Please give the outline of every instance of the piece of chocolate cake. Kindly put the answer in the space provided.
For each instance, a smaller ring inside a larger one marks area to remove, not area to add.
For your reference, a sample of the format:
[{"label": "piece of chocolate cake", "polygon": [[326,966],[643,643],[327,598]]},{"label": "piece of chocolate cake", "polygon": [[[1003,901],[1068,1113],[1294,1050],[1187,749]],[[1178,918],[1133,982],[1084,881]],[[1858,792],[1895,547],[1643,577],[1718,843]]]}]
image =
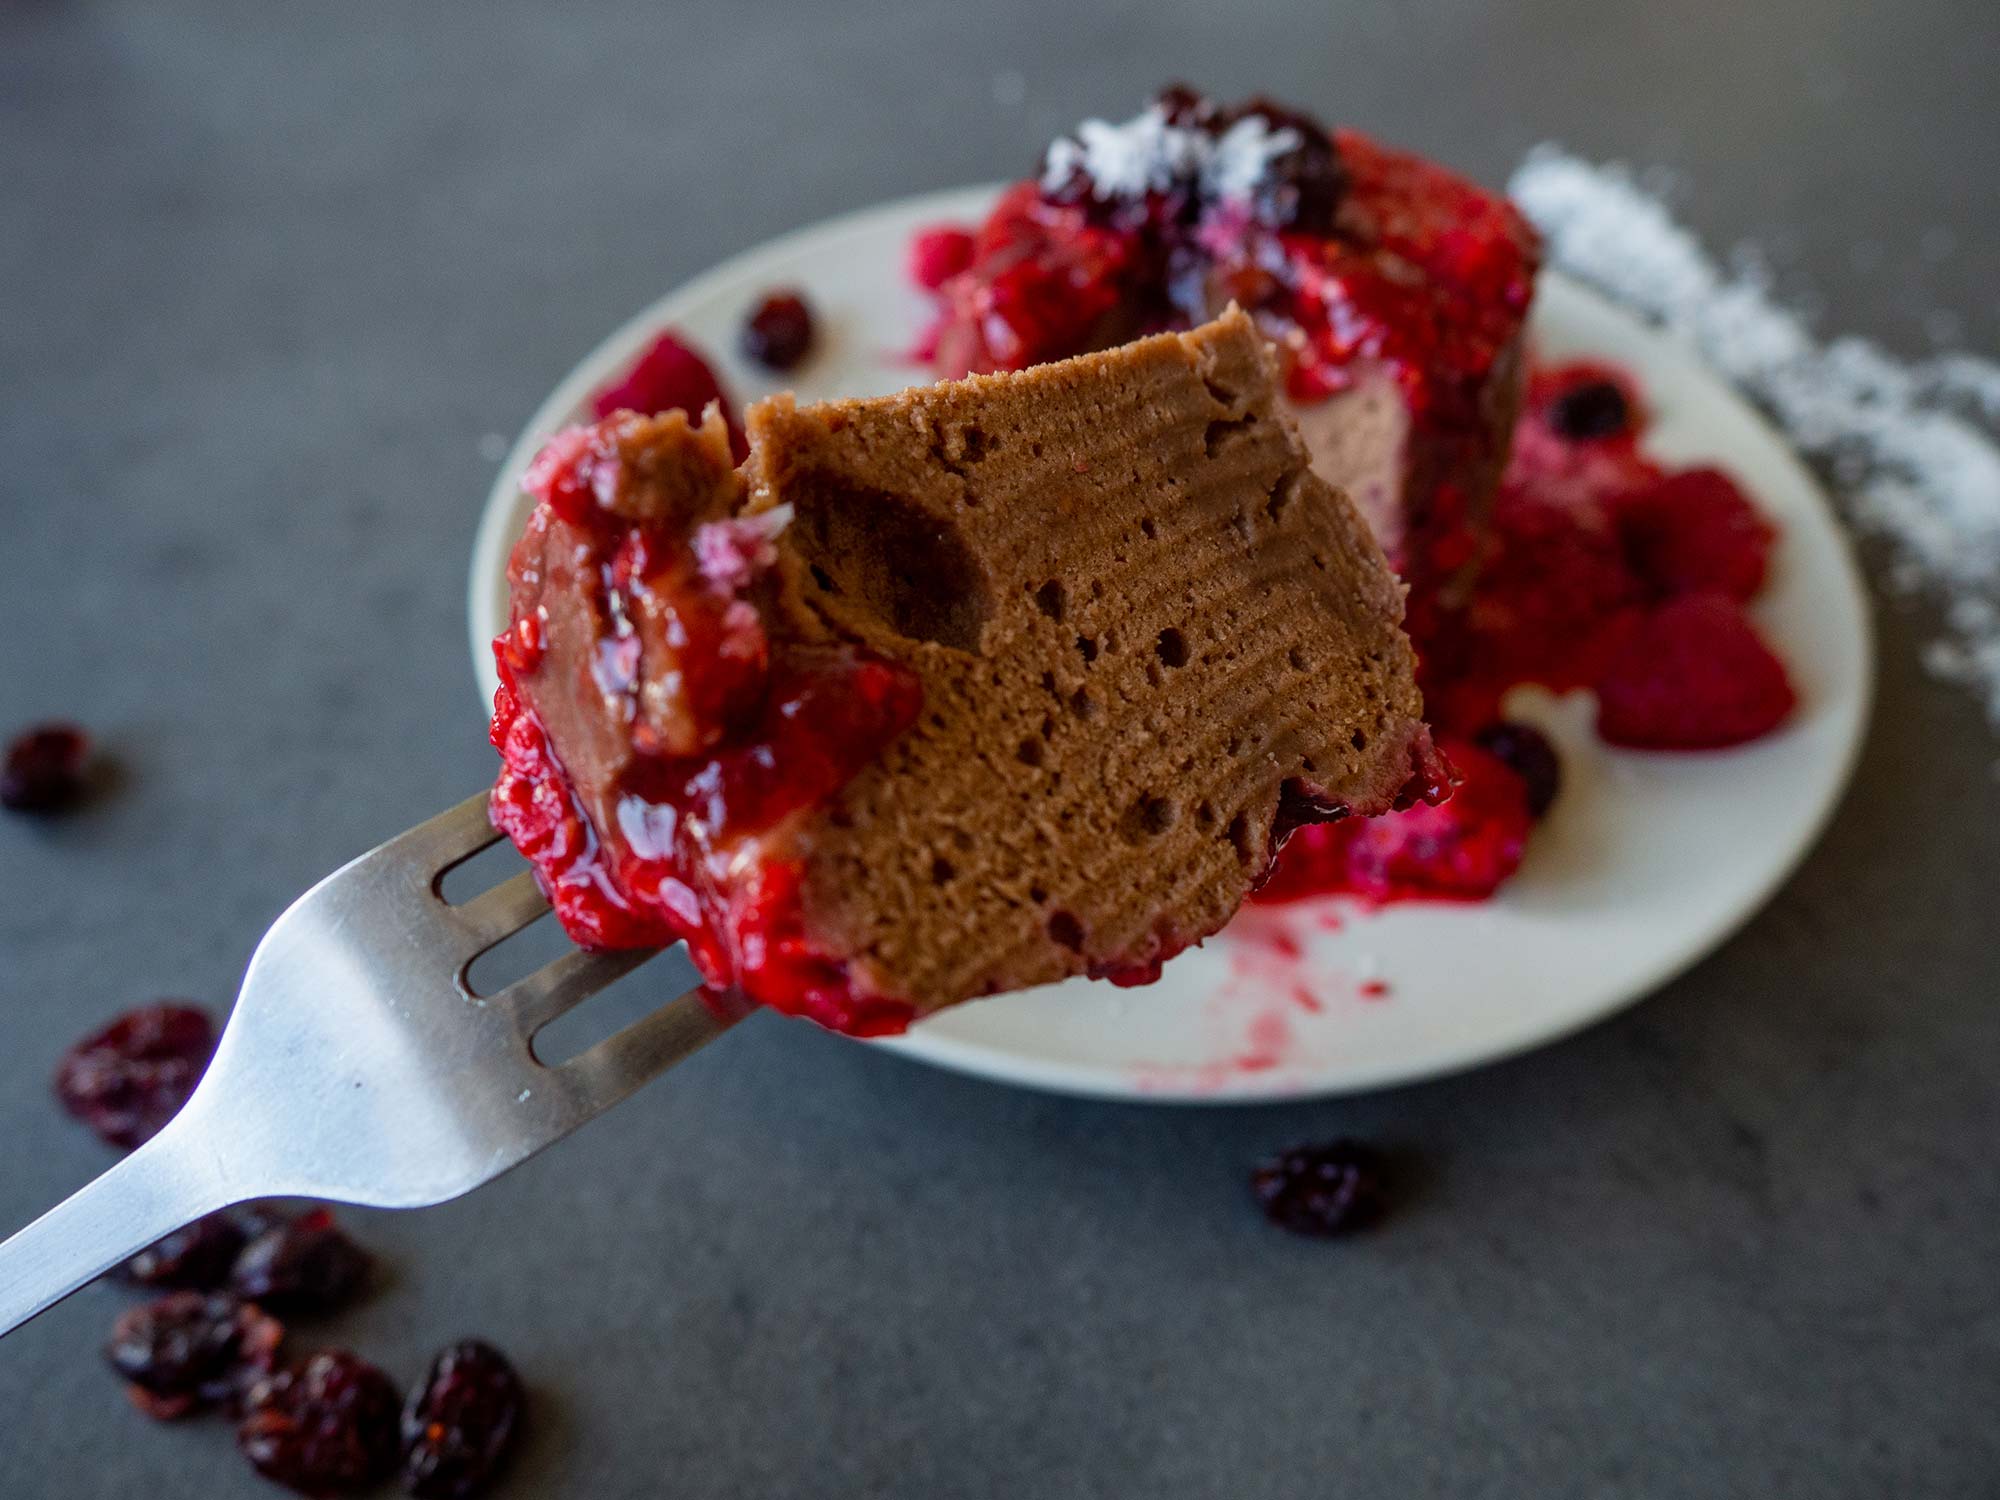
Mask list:
[{"label": "piece of chocolate cake", "polygon": [[1413,612],[1454,607],[1477,552],[1521,397],[1522,339],[1540,253],[1528,221],[1502,197],[1432,162],[1261,97],[1228,107],[1177,84],[1127,122],[1089,121],[1050,146],[1041,178],[1010,187],[968,240],[961,270],[936,282],[938,312],[926,345],[938,374],[1018,368],[1206,318],[1233,301],[1248,311],[1279,350],[1286,392],[1320,475],[1351,496],[1413,592]]},{"label": "piece of chocolate cake", "polygon": [[778,397],[749,411],[750,461],[731,472],[722,422],[624,416],[556,437],[529,476],[541,501],[513,561],[514,627],[496,643],[503,681],[493,732],[505,760],[494,817],[534,861],[572,937],[597,947],[685,940],[710,982],[843,1030],[878,1034],[962,999],[1087,973],[1140,981],[1176,950],[1219,929],[1263,875],[1288,831],[1310,820],[1374,813],[1441,788],[1400,620],[1402,592],[1353,506],[1316,476],[1278,394],[1276,363],[1250,319],[1233,310],[1206,326],[1019,372],[804,408]]}]

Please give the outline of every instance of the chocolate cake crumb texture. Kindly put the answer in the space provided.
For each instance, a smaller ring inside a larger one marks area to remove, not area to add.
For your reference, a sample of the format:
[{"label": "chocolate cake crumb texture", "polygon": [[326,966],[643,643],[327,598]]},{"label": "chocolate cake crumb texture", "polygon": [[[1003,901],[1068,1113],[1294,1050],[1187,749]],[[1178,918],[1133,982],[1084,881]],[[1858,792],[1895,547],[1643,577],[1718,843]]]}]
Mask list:
[{"label": "chocolate cake crumb texture", "polygon": [[1203,328],[1020,372],[802,409],[779,397],[749,412],[751,509],[791,505],[794,519],[781,544],[783,629],[834,634],[917,671],[925,687],[923,715],[826,810],[798,821],[785,836],[804,866],[807,917],[881,989],[927,1008],[970,995],[1145,965],[1221,927],[1269,865],[1274,831],[1315,809],[1375,813],[1390,807],[1427,751],[1398,586],[1354,507],[1317,477],[1277,396],[1272,356],[1246,317],[1234,312]]}]

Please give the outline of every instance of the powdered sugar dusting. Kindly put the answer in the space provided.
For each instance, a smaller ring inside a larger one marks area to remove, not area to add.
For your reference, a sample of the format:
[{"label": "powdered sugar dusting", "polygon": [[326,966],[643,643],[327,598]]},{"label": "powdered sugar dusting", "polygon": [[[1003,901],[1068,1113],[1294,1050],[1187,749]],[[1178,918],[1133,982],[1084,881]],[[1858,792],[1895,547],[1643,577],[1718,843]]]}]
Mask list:
[{"label": "powdered sugar dusting", "polygon": [[1247,198],[1266,175],[1274,161],[1303,143],[1298,131],[1288,126],[1274,130],[1264,116],[1252,114],[1235,121],[1214,142],[1200,172],[1203,191],[1209,196],[1226,202]]},{"label": "powdered sugar dusting", "polygon": [[777,561],[775,541],[792,519],[793,507],[784,503],[757,514],[704,523],[695,530],[692,541],[698,569],[711,584],[728,593],[740,593]]},{"label": "powdered sugar dusting", "polygon": [[1103,200],[1140,198],[1151,192],[1165,192],[1178,183],[1198,183],[1203,196],[1225,201],[1247,198],[1277,158],[1303,144],[1299,132],[1289,126],[1274,130],[1266,117],[1253,113],[1235,121],[1217,137],[1199,128],[1172,125],[1164,109],[1155,104],[1121,125],[1094,118],[1083,122],[1072,137],[1057,138],[1047,150],[1041,183],[1045,191],[1058,191],[1079,169],[1089,177],[1094,195]]},{"label": "powdered sugar dusting", "polygon": [[1708,362],[1769,411],[1801,451],[1829,473],[1857,527],[1888,540],[1895,555],[1888,582],[1900,592],[1926,594],[1939,602],[1948,634],[1924,650],[1925,668],[1978,693],[1996,730],[2000,730],[2000,433],[2000,364],[1961,352],[1908,363],[1859,338],[1817,339],[1802,316],[1776,302],[1769,275],[1753,255],[1726,270],[1626,167],[1591,163],[1546,145],[1533,152],[1511,180],[1509,193],[1545,234],[1553,262],[1689,339]]}]

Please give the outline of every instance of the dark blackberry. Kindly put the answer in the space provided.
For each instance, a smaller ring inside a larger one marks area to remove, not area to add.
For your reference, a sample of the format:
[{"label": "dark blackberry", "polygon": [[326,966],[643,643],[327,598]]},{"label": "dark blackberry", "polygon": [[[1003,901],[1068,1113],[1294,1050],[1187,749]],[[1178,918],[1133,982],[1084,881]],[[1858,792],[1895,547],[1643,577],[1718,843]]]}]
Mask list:
[{"label": "dark blackberry", "polygon": [[1500,721],[1486,726],[1473,735],[1473,741],[1515,772],[1524,783],[1529,811],[1538,820],[1546,814],[1561,788],[1561,760],[1551,742],[1533,726],[1513,721]]},{"label": "dark blackberry", "polygon": [[773,292],[765,297],[746,319],[741,332],[741,347],[745,356],[771,369],[781,371],[792,369],[804,360],[811,349],[815,331],[813,315],[806,301],[796,292]]},{"label": "dark blackberry", "polygon": [[1557,434],[1573,441],[1599,440],[1624,434],[1631,429],[1634,415],[1629,401],[1622,389],[1614,382],[1602,380],[1577,385],[1552,402],[1549,414],[1550,424]]}]

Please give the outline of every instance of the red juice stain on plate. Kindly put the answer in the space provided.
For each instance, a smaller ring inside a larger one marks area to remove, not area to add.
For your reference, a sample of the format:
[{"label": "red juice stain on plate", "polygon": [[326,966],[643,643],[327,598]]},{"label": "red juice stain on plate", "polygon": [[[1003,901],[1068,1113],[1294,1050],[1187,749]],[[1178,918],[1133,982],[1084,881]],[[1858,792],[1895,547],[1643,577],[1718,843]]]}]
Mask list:
[{"label": "red juice stain on plate", "polygon": [[1303,950],[1299,934],[1289,914],[1266,907],[1244,906],[1226,929],[1229,938],[1232,968],[1240,972],[1252,969],[1262,972],[1278,965],[1295,964],[1303,957]]},{"label": "red juice stain on plate", "polygon": [[1253,1015],[1249,1025],[1245,1048],[1235,1059],[1235,1068],[1245,1074],[1269,1071],[1286,1063],[1293,1048],[1294,1036],[1289,1019],[1281,1009],[1265,1008]]},{"label": "red juice stain on plate", "polygon": [[1325,1003],[1315,989],[1311,972],[1306,965],[1301,931],[1289,913],[1270,908],[1245,907],[1228,927],[1231,974],[1225,990],[1232,1002],[1281,994],[1302,1011],[1316,1014],[1325,1011]]}]

